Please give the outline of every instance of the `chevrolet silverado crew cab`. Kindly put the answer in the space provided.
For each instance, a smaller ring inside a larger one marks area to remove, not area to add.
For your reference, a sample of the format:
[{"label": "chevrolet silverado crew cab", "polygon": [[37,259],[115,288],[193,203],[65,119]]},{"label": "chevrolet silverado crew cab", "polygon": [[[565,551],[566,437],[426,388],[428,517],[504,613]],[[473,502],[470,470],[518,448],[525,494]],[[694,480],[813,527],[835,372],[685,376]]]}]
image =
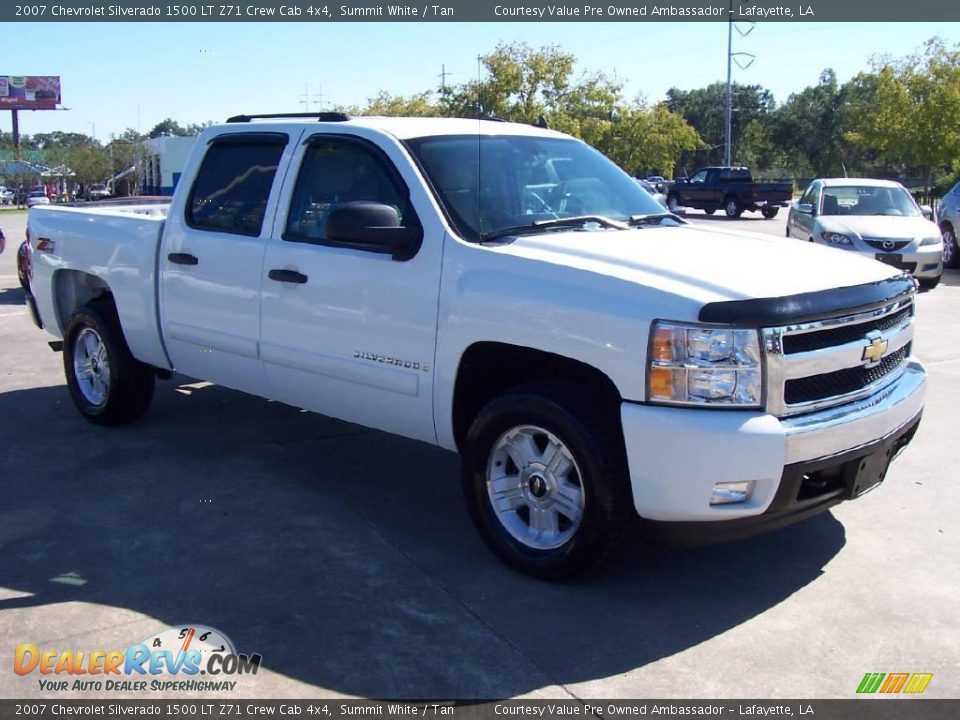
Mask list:
[{"label": "chevrolet silverado crew cab", "polygon": [[583,570],[616,543],[633,516],[677,533],[732,537],[801,519],[870,490],[884,479],[890,460],[911,440],[921,417],[925,370],[912,356],[915,282],[889,265],[819,246],[697,228],[668,213],[629,176],[585,143],[546,128],[484,120],[322,116],[240,116],[202,131],[170,203],[36,208],[30,211],[31,295],[37,321],[59,340],[69,392],[81,414],[98,425],[130,423],[148,409],[156,379],[176,372],[461,452],[463,488],[472,518],[490,549],[509,565],[537,577],[558,578]]}]

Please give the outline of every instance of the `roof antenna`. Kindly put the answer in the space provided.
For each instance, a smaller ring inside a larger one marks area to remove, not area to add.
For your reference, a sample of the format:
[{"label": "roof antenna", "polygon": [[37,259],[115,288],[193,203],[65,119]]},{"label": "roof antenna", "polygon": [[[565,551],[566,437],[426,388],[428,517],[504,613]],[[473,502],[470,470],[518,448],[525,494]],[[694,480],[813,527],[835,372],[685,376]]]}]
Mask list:
[{"label": "roof antenna", "polygon": [[481,199],[482,189],[482,160],[481,143],[482,121],[482,109],[480,95],[481,88],[482,56],[478,54],[477,59],[477,77],[476,102],[478,126],[477,143],[477,157],[478,161],[477,174],[477,207],[478,229],[481,241],[483,237],[483,220]]}]

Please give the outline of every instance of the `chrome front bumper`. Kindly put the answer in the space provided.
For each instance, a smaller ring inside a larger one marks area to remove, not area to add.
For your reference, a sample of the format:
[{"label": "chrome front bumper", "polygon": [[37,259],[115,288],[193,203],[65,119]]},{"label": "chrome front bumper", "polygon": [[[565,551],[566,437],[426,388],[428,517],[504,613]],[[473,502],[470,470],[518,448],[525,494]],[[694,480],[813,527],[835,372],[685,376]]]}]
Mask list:
[{"label": "chrome front bumper", "polygon": [[861,447],[896,433],[919,415],[923,407],[926,382],[926,373],[920,361],[911,360],[902,375],[887,387],[862,400],[821,411],[781,420],[786,439],[786,464],[826,458]]}]

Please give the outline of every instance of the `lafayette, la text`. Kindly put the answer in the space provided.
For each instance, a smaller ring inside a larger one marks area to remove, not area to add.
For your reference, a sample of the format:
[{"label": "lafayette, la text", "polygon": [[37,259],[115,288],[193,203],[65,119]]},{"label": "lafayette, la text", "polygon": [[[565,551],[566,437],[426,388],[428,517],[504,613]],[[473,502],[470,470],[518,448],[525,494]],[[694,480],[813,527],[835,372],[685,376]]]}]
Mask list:
[{"label": "lafayette, la text", "polygon": [[680,7],[654,5],[632,6],[611,5],[604,6],[585,5],[581,6],[565,5],[530,6],[522,5],[496,5],[493,13],[498,17],[518,18],[522,17],[545,18],[581,18],[588,19],[600,17],[619,18],[672,18],[689,17],[693,18],[728,17],[751,19],[813,17],[815,13],[810,5],[788,6],[739,6],[732,10],[722,6]]}]

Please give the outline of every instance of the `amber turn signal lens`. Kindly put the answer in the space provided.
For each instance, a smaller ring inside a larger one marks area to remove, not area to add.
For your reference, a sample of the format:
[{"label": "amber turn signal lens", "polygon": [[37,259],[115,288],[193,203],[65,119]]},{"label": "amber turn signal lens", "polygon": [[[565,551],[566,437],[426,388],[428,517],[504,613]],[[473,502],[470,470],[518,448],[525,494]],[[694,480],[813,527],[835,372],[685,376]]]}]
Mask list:
[{"label": "amber turn signal lens", "polygon": [[664,328],[657,328],[654,333],[652,353],[652,360],[666,363],[673,362],[675,358],[673,343],[673,333],[670,329]]},{"label": "amber turn signal lens", "polygon": [[673,399],[674,395],[674,371],[669,368],[652,367],[650,371],[650,397],[656,399]]}]

